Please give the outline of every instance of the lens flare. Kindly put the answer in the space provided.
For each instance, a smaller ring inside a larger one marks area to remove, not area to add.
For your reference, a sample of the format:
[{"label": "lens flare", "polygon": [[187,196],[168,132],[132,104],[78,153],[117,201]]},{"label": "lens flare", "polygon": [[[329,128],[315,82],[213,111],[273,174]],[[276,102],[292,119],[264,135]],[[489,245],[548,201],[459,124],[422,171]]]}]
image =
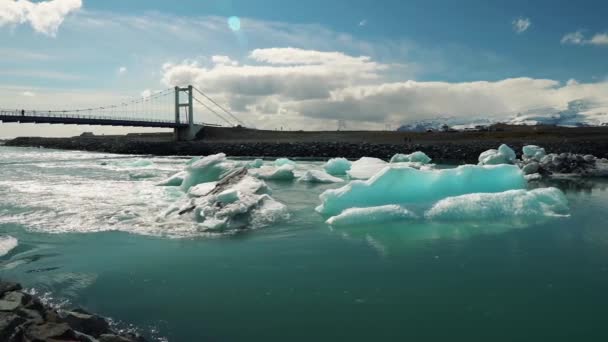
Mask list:
[{"label": "lens flare", "polygon": [[228,25],[231,30],[237,32],[235,31],[239,31],[241,27],[241,22],[239,18],[235,16],[232,16],[228,18]]}]

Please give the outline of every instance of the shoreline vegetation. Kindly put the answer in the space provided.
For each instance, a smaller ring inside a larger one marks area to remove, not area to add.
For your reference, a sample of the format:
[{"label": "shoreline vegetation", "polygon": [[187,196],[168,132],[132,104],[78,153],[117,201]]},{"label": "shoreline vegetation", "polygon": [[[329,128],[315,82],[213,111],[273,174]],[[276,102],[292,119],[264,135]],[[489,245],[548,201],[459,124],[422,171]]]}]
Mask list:
[{"label": "shoreline vegetation", "polygon": [[23,290],[20,284],[0,280],[0,341],[12,342],[27,341],[45,341],[114,342],[146,342],[144,338],[136,334],[115,332],[112,328],[108,320],[81,309],[75,309],[71,311],[57,310],[46,304],[35,296],[30,294]]},{"label": "shoreline vegetation", "polygon": [[599,158],[608,158],[608,127],[584,127],[570,128],[551,126],[513,126],[503,125],[492,130],[455,132],[405,132],[383,131],[331,131],[321,132],[299,131],[274,131],[232,128],[206,127],[198,140],[175,142],[170,133],[145,134],[132,134],[121,136],[97,136],[88,134],[77,137],[63,138],[21,137],[6,141],[5,146],[30,147],[37,147],[68,150],[78,150],[122,154],[142,154],[164,156],[175,155],[179,156],[206,155],[222,153],[232,157],[268,157],[313,158],[325,159],[339,157],[354,159],[366,156],[379,158],[387,160],[397,153],[419,150],[423,151],[437,163],[475,163],[480,153],[504,143],[519,151],[526,145],[539,145],[554,153],[563,153],[592,154]]}]

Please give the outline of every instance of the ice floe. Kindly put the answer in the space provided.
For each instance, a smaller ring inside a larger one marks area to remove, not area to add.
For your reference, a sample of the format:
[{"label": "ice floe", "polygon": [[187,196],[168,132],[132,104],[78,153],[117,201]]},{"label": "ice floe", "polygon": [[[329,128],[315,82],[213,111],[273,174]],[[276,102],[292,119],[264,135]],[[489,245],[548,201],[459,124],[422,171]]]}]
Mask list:
[{"label": "ice floe", "polygon": [[522,218],[537,218],[561,216],[566,216],[569,211],[567,199],[561,190],[552,187],[529,190],[514,190],[497,193],[477,193],[445,198],[436,203],[425,215],[429,219],[445,220],[449,221],[468,220],[504,220]]},{"label": "ice floe", "polygon": [[348,176],[353,179],[368,179],[372,177],[387,166],[389,164],[382,159],[369,157],[363,157],[358,160],[352,163],[349,171],[347,171]]},{"label": "ice floe", "polygon": [[188,174],[189,173],[185,171],[181,171],[158,183],[157,185],[160,186],[181,186],[184,180],[184,179]]},{"label": "ice floe", "polygon": [[351,165],[352,163],[348,160],[344,158],[333,158],[328,161],[324,166],[326,172],[331,175],[337,176],[346,175],[347,171],[351,170]]},{"label": "ice floe", "polygon": [[284,164],[280,167],[268,166],[257,169],[251,170],[251,174],[258,178],[265,180],[283,181],[287,181],[295,179],[294,170],[294,166],[289,164]]},{"label": "ice floe", "polygon": [[223,177],[226,174],[237,167],[236,163],[227,159],[224,153],[212,155],[196,160],[193,160],[186,168],[186,174],[181,185],[182,190],[186,192],[193,186],[202,183],[217,181]]},{"label": "ice floe", "polygon": [[510,164],[515,164],[516,160],[516,153],[508,146],[503,144],[497,149],[491,149],[481,153],[478,159],[479,161],[479,165],[487,165]]},{"label": "ice floe", "polygon": [[417,151],[410,154],[396,154],[391,158],[390,163],[409,162],[411,162],[423,164],[428,164],[431,160],[432,159],[425,154],[426,153],[419,151]]},{"label": "ice floe", "polygon": [[466,165],[451,169],[435,170],[420,170],[400,164],[394,164],[384,169],[366,181],[353,181],[341,188],[327,190],[319,196],[323,203],[315,209],[322,214],[336,215],[346,209],[354,207],[370,207],[390,204],[421,203],[437,201],[446,197],[479,192],[499,192],[516,189],[522,189],[527,185],[522,172],[517,166],[505,165],[484,166]]},{"label": "ice floe", "polygon": [[298,179],[300,182],[317,183],[339,183],[344,181],[343,179],[333,176],[323,171],[319,170],[308,170]]},{"label": "ice floe", "polygon": [[280,158],[275,160],[274,165],[278,167],[285,166],[283,165],[288,165],[295,166],[296,164],[295,162],[289,159],[285,158]]}]

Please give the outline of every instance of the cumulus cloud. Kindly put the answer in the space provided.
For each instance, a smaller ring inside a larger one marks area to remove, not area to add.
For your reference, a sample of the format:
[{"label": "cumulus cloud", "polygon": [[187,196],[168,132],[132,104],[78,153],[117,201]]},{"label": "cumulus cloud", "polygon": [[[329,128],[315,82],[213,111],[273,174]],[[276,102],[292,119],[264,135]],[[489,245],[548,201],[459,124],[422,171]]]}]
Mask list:
[{"label": "cumulus cloud", "polygon": [[126,67],[122,66],[118,68],[118,74],[121,75],[125,74],[128,70]]},{"label": "cumulus cloud", "polygon": [[30,91],[24,91],[22,94],[22,96],[29,97],[34,97],[35,95],[35,93]]},{"label": "cumulus cloud", "polygon": [[513,29],[516,33],[520,34],[528,30],[531,25],[531,20],[528,18],[521,17],[512,21],[512,25]]},{"label": "cumulus cloud", "polygon": [[597,33],[593,35],[590,39],[587,39],[582,29],[577,31],[568,33],[563,36],[561,40],[561,44],[580,45],[594,45],[598,46],[603,45],[608,45],[608,33]]},{"label": "cumulus cloud", "polygon": [[580,99],[587,99],[595,103],[608,103],[608,82],[594,83],[580,83],[574,80],[563,83],[551,79],[511,78],[497,81],[457,82],[425,82],[409,80],[389,82],[386,74],[392,71],[391,67],[364,56],[351,56],[343,53],[289,48],[270,48],[252,50],[246,59],[251,63],[233,65],[229,57],[213,58],[214,64],[205,67],[201,62],[189,61],[176,64],[166,64],[163,68],[163,81],[167,86],[193,84],[226,101],[232,110],[245,113],[250,117],[261,119],[263,125],[274,124],[288,120],[292,122],[306,122],[309,128],[327,128],[328,120],[345,120],[357,122],[356,127],[366,127],[370,123],[399,122],[432,118],[439,116],[508,118],[519,112],[528,112],[540,108],[558,110],[568,108],[568,103]]},{"label": "cumulus cloud", "polygon": [[219,91],[242,96],[263,96],[280,95],[288,99],[301,99],[324,98],[329,96],[331,90],[367,81],[378,79],[380,71],[386,70],[388,66],[372,61],[368,56],[355,57],[337,52],[327,52],[289,48],[254,49],[247,57],[253,64],[241,64],[229,63],[230,59],[224,56],[216,56],[211,60],[215,63],[210,66],[204,66],[198,61],[186,61],[179,63],[168,63],[163,66],[163,83],[168,86],[194,84],[207,91],[215,92]]},{"label": "cumulus cloud", "polygon": [[0,3],[0,26],[9,25],[15,25],[29,23],[35,31],[51,36],[55,36],[59,27],[63,22],[66,16],[70,13],[82,7],[82,0],[54,0],[39,2],[34,2],[27,0],[2,0]]}]

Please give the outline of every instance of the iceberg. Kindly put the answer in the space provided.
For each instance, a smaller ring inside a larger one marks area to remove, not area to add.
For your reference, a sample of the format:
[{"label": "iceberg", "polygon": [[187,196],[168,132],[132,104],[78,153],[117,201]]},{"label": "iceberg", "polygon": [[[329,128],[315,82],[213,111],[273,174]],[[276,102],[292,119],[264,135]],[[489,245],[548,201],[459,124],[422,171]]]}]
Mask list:
[{"label": "iceberg", "polygon": [[560,189],[550,187],[535,189],[530,191],[522,190],[512,190],[499,193],[477,193],[445,198],[434,205],[424,216],[429,219],[444,220],[452,221],[457,220],[497,220],[522,218],[527,219],[550,217],[567,216],[569,211],[567,199]]},{"label": "iceberg", "polygon": [[435,170],[420,170],[401,164],[393,164],[385,168],[367,181],[355,180],[340,188],[327,190],[320,195],[321,203],[316,209],[320,214],[335,215],[348,208],[380,206],[390,204],[423,203],[430,203],[447,197],[473,193],[484,193],[501,192],[516,189],[524,189],[526,185],[523,173],[517,166],[509,165],[496,165],[488,166],[466,165],[451,169]]},{"label": "iceberg", "polygon": [[246,165],[247,168],[252,169],[259,168],[263,166],[263,162],[264,163],[262,159],[255,159],[255,160],[248,162]]},{"label": "iceberg", "polygon": [[280,167],[286,165],[296,166],[294,165],[297,164],[293,161],[289,159],[285,158],[278,158],[280,159],[276,159],[274,163],[276,165],[274,166]]},{"label": "iceberg", "polygon": [[391,221],[416,218],[416,215],[405,208],[398,205],[386,205],[384,206],[380,206],[364,208],[350,208],[345,210],[337,216],[333,216],[328,219],[326,223],[337,226],[344,225],[351,225],[375,223],[387,222]]},{"label": "iceberg", "polygon": [[238,167],[236,163],[227,160],[226,155],[223,153],[218,154],[207,156],[198,160],[194,160],[190,165],[187,165],[186,170],[187,174],[184,178],[181,187],[184,192],[187,192],[191,187],[201,183],[216,181],[220,179],[226,174]]},{"label": "iceberg", "polygon": [[346,175],[346,172],[350,170],[352,163],[348,160],[344,158],[333,158],[328,161],[324,166],[326,172],[331,175],[337,176],[342,175]]},{"label": "iceberg", "polygon": [[[249,175],[246,168],[241,168],[233,171],[224,176],[221,180],[214,184],[213,188],[202,196],[191,198],[183,202],[181,206],[174,206],[168,209],[164,218],[177,217],[190,217],[198,226],[200,230],[211,232],[224,232],[247,228],[256,228],[267,225],[289,216],[286,206],[270,197],[268,188],[263,181]],[[200,189],[203,183],[191,188],[191,192]],[[212,183],[204,183],[205,187],[211,187]]]},{"label": "iceberg", "polygon": [[0,257],[7,255],[9,252],[18,246],[18,240],[15,238],[11,236],[0,236]]},{"label": "iceberg", "polygon": [[533,160],[539,162],[546,154],[546,152],[544,148],[534,145],[527,145],[522,148],[523,153],[523,157],[524,159]]},{"label": "iceberg", "polygon": [[188,190],[188,195],[192,197],[200,197],[208,195],[215,188],[217,184],[217,182],[208,182],[204,183],[198,184],[192,187]]},{"label": "iceberg", "polygon": [[295,179],[294,170],[294,165],[285,164],[279,167],[274,167],[270,166],[261,168],[256,170],[252,170],[252,174],[256,177],[264,180],[287,181]]},{"label": "iceberg", "polygon": [[431,158],[427,156],[424,152],[418,151],[417,151],[410,154],[396,154],[391,158],[390,163],[409,162],[413,162],[423,164],[428,164],[431,160]]},{"label": "iceberg", "polygon": [[323,171],[317,170],[307,170],[298,180],[302,182],[317,183],[338,183],[343,182],[343,179],[333,176]]},{"label": "iceberg", "polygon": [[157,182],[157,186],[181,186],[184,180],[184,178],[189,174],[185,171],[181,171],[162,181],[158,183]]},{"label": "iceberg", "polygon": [[479,165],[487,165],[510,164],[515,164],[516,158],[516,153],[508,146],[503,144],[497,149],[491,149],[481,153],[478,159],[479,161]]},{"label": "iceberg", "polygon": [[349,171],[347,171],[348,176],[353,179],[369,179],[383,169],[389,164],[383,160],[376,158],[367,157],[363,157],[358,160],[352,163]]}]

